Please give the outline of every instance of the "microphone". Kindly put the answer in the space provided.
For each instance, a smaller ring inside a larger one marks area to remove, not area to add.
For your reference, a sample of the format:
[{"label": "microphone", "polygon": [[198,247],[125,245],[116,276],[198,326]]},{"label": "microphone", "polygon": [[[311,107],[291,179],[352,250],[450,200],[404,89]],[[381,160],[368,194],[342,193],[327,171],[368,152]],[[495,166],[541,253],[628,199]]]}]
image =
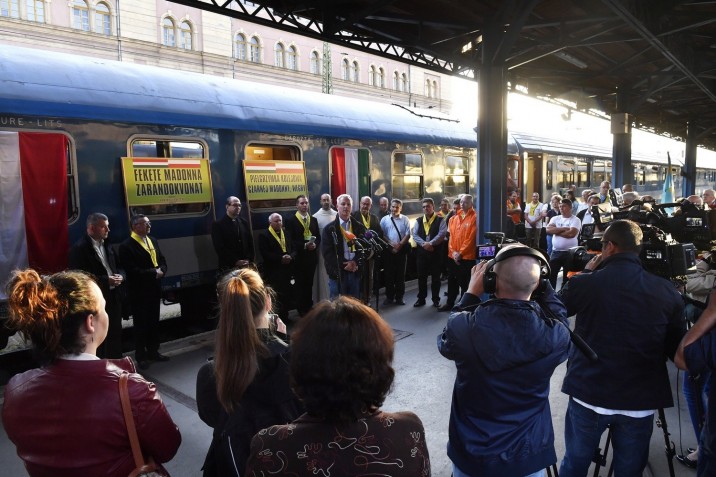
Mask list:
[{"label": "microphone", "polygon": [[385,249],[389,249],[392,248],[389,244],[379,237],[379,235],[375,232],[371,230],[367,230],[364,235],[365,235],[365,237],[378,243]]}]

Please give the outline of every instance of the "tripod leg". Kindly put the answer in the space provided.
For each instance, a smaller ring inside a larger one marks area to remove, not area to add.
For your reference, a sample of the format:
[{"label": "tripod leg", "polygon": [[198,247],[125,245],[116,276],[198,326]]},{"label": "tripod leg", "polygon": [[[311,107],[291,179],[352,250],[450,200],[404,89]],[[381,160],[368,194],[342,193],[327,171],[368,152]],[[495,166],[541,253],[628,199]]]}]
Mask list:
[{"label": "tripod leg", "polygon": [[596,449],[593,461],[595,465],[593,477],[599,477],[599,469],[602,467],[606,467],[607,459],[609,448],[611,444],[611,427],[607,426],[608,431],[603,454],[601,453],[601,449],[599,448]]},{"label": "tripod leg", "polygon": [[663,432],[665,444],[665,453],[667,460],[669,468],[669,473],[670,477],[674,477],[675,473],[673,463],[673,458],[676,453],[675,448],[675,444],[670,441],[670,437],[663,407],[658,409],[658,418],[656,422],[657,426],[661,428]]}]

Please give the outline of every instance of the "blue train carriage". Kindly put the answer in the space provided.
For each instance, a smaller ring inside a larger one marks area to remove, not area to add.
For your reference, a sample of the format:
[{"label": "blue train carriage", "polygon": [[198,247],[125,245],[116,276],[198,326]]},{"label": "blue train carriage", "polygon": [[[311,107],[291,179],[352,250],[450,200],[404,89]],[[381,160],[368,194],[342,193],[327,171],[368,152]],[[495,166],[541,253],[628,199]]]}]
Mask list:
[{"label": "blue train carriage", "polygon": [[[198,312],[208,313],[207,298],[214,294],[217,261],[210,239],[211,222],[223,215],[226,196],[238,195],[255,233],[266,228],[270,212],[294,213],[296,190],[274,179],[275,190],[257,188],[242,164],[256,162],[274,165],[288,161],[301,164],[312,211],[318,210],[321,193],[352,193],[357,204],[361,195],[372,195],[376,209],[380,196],[403,198],[405,213],[417,217],[422,197],[452,197],[475,189],[476,135],[471,127],[449,120],[426,117],[406,108],[190,73],[56,53],[50,56],[38,50],[16,48],[0,50],[0,135],[14,159],[3,162],[1,201],[15,200],[16,213],[3,212],[3,243],[13,244],[12,253],[3,252],[0,272],[4,281],[13,268],[29,265],[48,273],[65,268],[67,248],[84,234],[87,214],[98,210],[110,216],[110,239],[116,244],[129,235],[129,217],[136,212],[148,215],[168,261],[169,271],[162,284],[167,296]],[[23,185],[11,192],[8,183]]]}]

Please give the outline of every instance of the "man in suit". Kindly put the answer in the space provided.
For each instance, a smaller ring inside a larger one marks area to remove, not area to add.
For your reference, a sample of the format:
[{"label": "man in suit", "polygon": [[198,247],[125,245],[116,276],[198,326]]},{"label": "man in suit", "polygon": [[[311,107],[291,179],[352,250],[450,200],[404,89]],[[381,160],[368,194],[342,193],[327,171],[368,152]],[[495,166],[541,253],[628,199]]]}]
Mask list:
[{"label": "man in suit", "polygon": [[274,213],[269,216],[269,227],[259,235],[258,240],[259,248],[263,262],[262,270],[265,281],[271,286],[276,293],[277,303],[277,313],[283,322],[287,320],[292,294],[292,284],[296,254],[292,247],[291,238],[283,228],[283,220],[281,214]]},{"label": "man in suit", "polygon": [[433,306],[438,308],[440,304],[441,273],[443,262],[442,258],[445,254],[444,243],[446,232],[446,222],[434,210],[434,201],[430,198],[423,198],[422,205],[425,215],[418,217],[412,231],[412,237],[416,244],[416,262],[418,278],[418,298],[414,306],[419,307],[426,305],[427,291],[427,279],[431,276],[431,297]]},{"label": "man in suit", "polygon": [[296,254],[294,269],[295,286],[294,287],[296,307],[301,317],[313,307],[313,284],[319,256],[318,247],[321,241],[318,220],[309,214],[309,204],[306,195],[298,195],[296,202],[297,210],[294,216],[289,217],[286,221],[286,229],[292,242],[292,247]]},{"label": "man in suit", "polygon": [[213,223],[211,233],[213,246],[218,256],[220,272],[225,272],[235,268],[242,268],[254,261],[254,248],[252,234],[248,222],[239,216],[242,205],[237,197],[231,196],[226,199],[226,215]]},{"label": "man in suit", "polygon": [[329,279],[330,299],[335,298],[340,295],[348,295],[360,300],[360,251],[352,239],[353,236],[364,236],[366,230],[361,222],[352,218],[351,214],[353,202],[349,194],[342,194],[336,200],[338,212],[335,220],[323,229],[321,252],[324,258],[325,266]]},{"label": "man in suit", "polygon": [[122,358],[122,313],[121,286],[125,278],[118,266],[119,261],[114,250],[107,242],[109,231],[109,224],[108,217],[101,213],[92,213],[86,219],[87,234],[76,242],[69,250],[69,268],[86,271],[94,275],[106,301],[105,310],[109,319],[107,337],[99,348],[97,354],[100,358],[115,359]]},{"label": "man in suit", "polygon": [[121,244],[119,250],[120,261],[126,270],[129,296],[134,323],[135,357],[138,362],[140,369],[146,369],[152,361],[169,361],[168,357],[159,353],[160,343],[158,329],[159,325],[161,290],[161,279],[166,274],[167,266],[166,260],[161,251],[157,239],[149,236],[151,225],[150,219],[141,213],[132,217],[130,221],[131,231],[130,237]]},{"label": "man in suit", "polygon": [[[374,232],[382,239],[383,234],[380,225],[380,219],[375,215],[370,213],[372,205],[372,200],[370,196],[365,196],[360,199],[359,210],[351,214],[354,220],[361,223],[366,229]],[[366,260],[366,267],[363,271],[361,283],[360,297],[364,304],[369,304],[374,282],[374,274],[377,261],[380,268],[380,259],[375,256]]]}]

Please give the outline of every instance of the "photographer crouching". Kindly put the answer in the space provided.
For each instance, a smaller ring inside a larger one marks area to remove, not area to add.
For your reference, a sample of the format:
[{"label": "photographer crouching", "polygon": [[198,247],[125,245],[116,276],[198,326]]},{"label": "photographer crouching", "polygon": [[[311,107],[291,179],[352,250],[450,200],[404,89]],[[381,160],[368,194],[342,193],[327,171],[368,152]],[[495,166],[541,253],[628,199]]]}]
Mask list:
[{"label": "photographer crouching", "polygon": [[[503,247],[492,261],[480,263],[473,267],[467,291],[458,306],[463,311],[452,313],[437,343],[440,354],[455,362],[457,375],[454,387],[449,427],[448,455],[453,463],[453,476],[458,477],[523,477],[544,476],[544,469],[557,462],[549,401],[549,382],[555,368],[567,358],[570,346],[569,330],[565,325],[567,314],[549,282],[549,264],[539,252],[520,244]],[[482,303],[478,297],[484,293],[494,293],[496,298]],[[538,302],[530,300],[534,290],[539,290]],[[557,319],[547,318],[544,309]]]},{"label": "photographer crouching", "polygon": [[592,259],[586,266],[584,272],[571,278],[560,294],[570,316],[576,313],[575,330],[597,354],[599,359],[593,363],[580,353],[571,351],[562,391],[570,396],[565,423],[565,456],[559,471],[560,477],[585,477],[604,431],[608,425],[612,434],[614,475],[630,476],[641,475],[648,461],[650,439],[652,434],[655,409],[673,406],[665,357],[672,359],[685,332],[682,299],[671,282],[644,270],[639,255],[643,234],[638,224],[629,220],[616,220],[608,227],[602,238],[602,254]]}]

